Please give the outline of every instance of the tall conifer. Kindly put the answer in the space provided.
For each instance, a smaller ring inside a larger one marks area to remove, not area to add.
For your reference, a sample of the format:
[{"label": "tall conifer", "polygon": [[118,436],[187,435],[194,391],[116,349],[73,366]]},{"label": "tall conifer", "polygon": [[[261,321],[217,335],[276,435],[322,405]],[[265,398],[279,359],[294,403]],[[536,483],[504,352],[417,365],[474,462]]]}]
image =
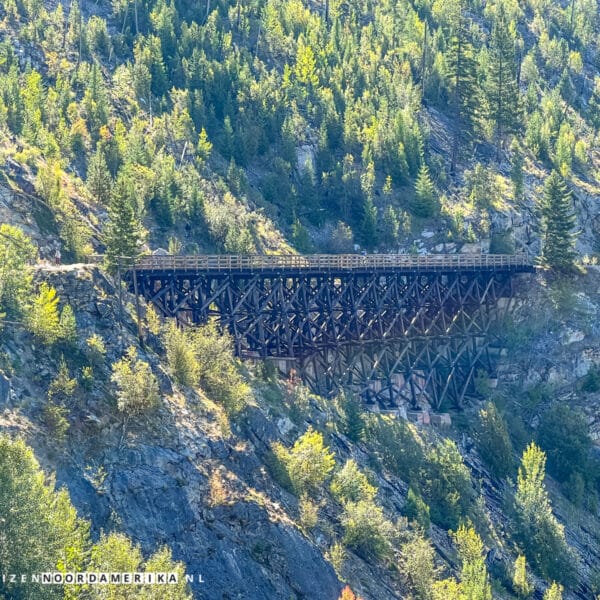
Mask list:
[{"label": "tall conifer", "polygon": [[544,262],[550,267],[564,270],[572,267],[575,256],[574,244],[576,236],[574,232],[575,222],[575,216],[573,210],[571,194],[559,172],[553,171],[546,181],[542,206],[543,226],[543,249],[542,254]]},{"label": "tall conifer", "polygon": [[489,117],[494,124],[495,134],[498,152],[500,151],[506,135],[516,131],[520,123],[521,108],[517,80],[517,69],[515,55],[515,33],[512,24],[508,22],[504,6],[500,3],[498,7],[498,13],[492,29],[490,41],[490,58],[487,75],[487,92],[489,107]]},{"label": "tall conifer", "polygon": [[106,257],[109,269],[114,271],[119,263],[119,257],[135,257],[139,252],[140,246],[144,238],[145,231],[138,216],[137,216],[127,189],[127,185],[123,178],[118,178],[112,196],[108,212],[108,222],[106,226]]},{"label": "tall conifer", "polygon": [[478,110],[480,103],[478,95],[477,64],[471,39],[470,20],[465,15],[464,0],[458,0],[451,18],[451,25],[452,29],[447,59],[447,66],[451,89],[451,97],[450,101],[454,120],[454,131],[451,156],[451,173],[455,172],[461,146],[469,145],[476,133],[479,115]]}]

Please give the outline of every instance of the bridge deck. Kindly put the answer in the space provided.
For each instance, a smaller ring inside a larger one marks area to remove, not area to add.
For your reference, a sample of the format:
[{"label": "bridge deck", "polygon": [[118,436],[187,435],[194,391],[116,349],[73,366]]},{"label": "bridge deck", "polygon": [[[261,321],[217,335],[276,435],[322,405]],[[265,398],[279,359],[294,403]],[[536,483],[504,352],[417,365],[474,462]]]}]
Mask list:
[{"label": "bridge deck", "polygon": [[258,272],[306,272],[401,271],[486,270],[516,272],[530,272],[534,270],[533,262],[524,254],[511,255],[497,254],[433,254],[421,255],[375,254],[368,255],[352,254],[329,255],[325,254],[313,255],[190,255],[186,256],[164,255],[143,256],[136,261],[134,269],[138,271],[163,271]]}]

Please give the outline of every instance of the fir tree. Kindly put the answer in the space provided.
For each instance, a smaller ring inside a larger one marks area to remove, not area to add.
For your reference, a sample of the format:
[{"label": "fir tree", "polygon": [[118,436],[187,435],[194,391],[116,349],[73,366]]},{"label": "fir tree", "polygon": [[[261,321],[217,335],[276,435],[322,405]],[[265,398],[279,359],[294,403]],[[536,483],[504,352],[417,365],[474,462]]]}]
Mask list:
[{"label": "fir tree", "polygon": [[543,235],[543,249],[542,254],[545,264],[553,268],[564,270],[572,267],[575,256],[574,245],[576,235],[573,230],[575,226],[575,216],[573,212],[571,194],[562,178],[557,172],[553,171],[546,181],[542,209],[544,234]]},{"label": "fir tree", "polygon": [[489,106],[489,118],[493,121],[498,152],[500,151],[506,135],[516,131],[520,123],[520,111],[519,92],[517,80],[517,70],[515,56],[515,39],[514,26],[508,22],[504,6],[500,3],[498,7],[498,13],[492,29],[490,41],[490,58],[487,75],[487,91]]},{"label": "fir tree", "polygon": [[112,178],[108,169],[103,150],[97,150],[90,159],[88,167],[86,184],[90,192],[96,201],[100,203],[107,203],[110,199],[110,194],[112,186]]},{"label": "fir tree", "polygon": [[382,239],[385,244],[390,246],[398,242],[400,227],[400,223],[397,212],[392,205],[388,205],[384,211],[382,221]]},{"label": "fir tree", "polygon": [[464,145],[469,145],[475,135],[478,121],[478,110],[479,104],[477,74],[477,65],[471,40],[470,21],[465,15],[463,0],[458,0],[451,19],[452,30],[447,59],[448,76],[450,81],[451,91],[451,104],[454,121],[454,132],[451,157],[451,173],[455,173],[460,147]]},{"label": "fir tree", "polygon": [[111,202],[108,211],[108,221],[105,231],[106,255],[107,265],[110,270],[114,271],[119,263],[119,257],[135,257],[143,240],[145,232],[141,223],[133,207],[124,178],[118,178],[116,185],[111,198]]},{"label": "fir tree", "polygon": [[431,216],[435,213],[437,206],[435,188],[429,172],[427,164],[423,160],[415,183],[415,195],[414,200],[411,206],[411,211],[417,216],[426,218]]}]

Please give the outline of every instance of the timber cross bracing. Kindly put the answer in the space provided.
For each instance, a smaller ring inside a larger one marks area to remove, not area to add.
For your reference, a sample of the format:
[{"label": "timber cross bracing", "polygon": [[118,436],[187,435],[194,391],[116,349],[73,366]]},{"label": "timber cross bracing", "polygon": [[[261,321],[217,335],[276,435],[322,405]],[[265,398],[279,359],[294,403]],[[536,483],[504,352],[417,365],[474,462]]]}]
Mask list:
[{"label": "timber cross bracing", "polygon": [[312,388],[324,394],[344,384],[361,390],[366,397],[393,404],[400,396],[416,403],[421,396],[438,406],[448,397],[460,402],[479,369],[491,370],[488,333],[499,298],[511,296],[511,275],[534,270],[524,255],[393,255],[219,256],[149,256],[140,258],[130,272],[136,288],[167,317],[176,317],[182,323],[201,324],[213,317],[233,335],[236,353],[242,357],[292,359]]}]

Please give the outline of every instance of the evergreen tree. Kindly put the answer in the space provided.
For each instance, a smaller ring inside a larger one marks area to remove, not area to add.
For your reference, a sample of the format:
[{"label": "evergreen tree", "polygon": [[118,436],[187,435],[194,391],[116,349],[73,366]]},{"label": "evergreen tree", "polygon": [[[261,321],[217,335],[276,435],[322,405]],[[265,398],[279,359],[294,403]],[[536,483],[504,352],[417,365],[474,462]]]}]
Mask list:
[{"label": "evergreen tree", "polygon": [[483,542],[473,527],[467,527],[462,524],[453,536],[458,549],[459,557],[461,563],[460,580],[460,585],[465,598],[472,600],[492,600],[491,586],[485,563]]},{"label": "evergreen tree", "polygon": [[362,414],[362,407],[360,402],[356,395],[348,393],[340,392],[337,398],[336,403],[341,416],[340,424],[342,432],[352,441],[357,442],[362,439],[364,430],[364,422]]},{"label": "evergreen tree", "polygon": [[362,243],[368,248],[372,248],[377,245],[378,240],[377,231],[377,210],[370,198],[364,200],[363,211],[363,216],[360,230]]},{"label": "evergreen tree", "polygon": [[533,585],[530,583],[527,572],[525,555],[519,555],[515,561],[513,577],[513,588],[518,598],[525,600],[530,597],[534,589]]},{"label": "evergreen tree", "polygon": [[433,216],[437,207],[436,193],[434,185],[429,172],[427,164],[423,161],[419,170],[415,185],[415,195],[414,200],[411,206],[411,211],[417,216],[425,218]]},{"label": "evergreen tree", "polygon": [[573,231],[575,224],[575,216],[573,212],[571,194],[562,178],[557,172],[553,171],[546,181],[542,207],[543,225],[544,231],[542,256],[545,264],[553,268],[565,270],[571,268],[575,257],[574,244],[576,235]]},{"label": "evergreen tree", "polygon": [[135,211],[128,191],[127,184],[123,177],[119,177],[112,194],[108,212],[108,220],[105,230],[106,256],[107,265],[110,270],[114,271],[119,263],[119,257],[136,257],[145,234],[142,224]]},{"label": "evergreen tree", "polygon": [[97,202],[105,204],[110,200],[110,194],[112,186],[112,178],[108,169],[103,150],[97,150],[91,157],[88,165],[86,185],[94,198]]},{"label": "evergreen tree", "polygon": [[397,212],[392,205],[388,205],[384,211],[382,221],[382,241],[389,246],[396,244],[399,238],[400,227],[400,223]]},{"label": "evergreen tree", "polygon": [[518,474],[517,490],[515,500],[516,527],[515,536],[527,556],[542,575],[568,583],[574,575],[574,555],[566,541],[563,528],[554,517],[548,495],[544,485],[546,456],[536,444],[532,443],[524,452]]},{"label": "evergreen tree", "polygon": [[454,175],[461,145],[468,146],[475,136],[478,122],[478,110],[480,102],[478,93],[477,70],[477,64],[471,40],[470,21],[465,15],[464,0],[458,0],[451,16],[451,35],[446,63],[451,95],[450,101],[454,123],[454,130],[451,157],[451,173]]},{"label": "evergreen tree", "polygon": [[498,12],[492,29],[490,41],[490,57],[487,74],[487,93],[489,105],[489,117],[493,121],[498,152],[500,151],[506,135],[516,131],[520,123],[520,113],[519,90],[517,80],[517,70],[515,56],[515,38],[514,25],[508,22],[503,3],[498,3]]},{"label": "evergreen tree", "polygon": [[544,600],[562,600],[563,598],[562,591],[563,593],[563,587],[555,582],[553,582],[551,586],[547,589],[544,595]]}]

